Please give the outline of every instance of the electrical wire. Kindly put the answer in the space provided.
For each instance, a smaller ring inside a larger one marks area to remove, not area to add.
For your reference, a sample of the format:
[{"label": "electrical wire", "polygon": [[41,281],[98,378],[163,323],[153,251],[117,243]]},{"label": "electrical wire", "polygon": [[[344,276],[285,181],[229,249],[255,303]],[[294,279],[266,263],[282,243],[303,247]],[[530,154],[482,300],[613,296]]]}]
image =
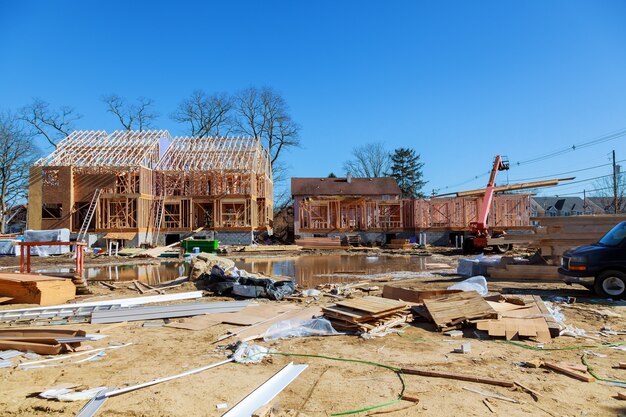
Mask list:
[{"label": "electrical wire", "polygon": [[401,383],[401,391],[396,399],[384,403],[355,410],[333,413],[329,415],[333,416],[339,416],[356,414],[376,409],[395,404],[401,401],[406,388],[401,368],[375,362],[355,359],[350,359],[335,357],[321,355],[288,353],[282,352],[263,352],[272,355],[277,355],[289,357],[305,357],[347,362],[364,364],[383,368],[391,370],[396,373]]},{"label": "electrical wire", "polygon": [[[560,156],[564,154],[613,140],[626,136],[626,129],[621,129],[608,133],[587,141],[576,144],[554,151],[526,160],[513,163],[510,165],[521,166]],[[484,176],[489,175],[490,171],[485,172],[487,173],[476,175],[469,179],[460,183],[445,186],[438,189],[440,191],[466,184]]]}]

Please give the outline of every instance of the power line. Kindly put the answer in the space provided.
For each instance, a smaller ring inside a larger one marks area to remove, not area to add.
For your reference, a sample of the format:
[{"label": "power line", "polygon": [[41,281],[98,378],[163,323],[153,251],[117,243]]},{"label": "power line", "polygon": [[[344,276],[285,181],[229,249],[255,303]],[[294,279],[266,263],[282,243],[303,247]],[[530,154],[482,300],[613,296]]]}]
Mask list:
[{"label": "power line", "polygon": [[[580,149],[617,139],[626,136],[626,129],[620,129],[587,141],[572,145],[568,147],[558,150],[523,161],[516,162],[515,165],[519,166],[542,161],[550,158],[559,156]],[[460,183],[446,186],[439,188],[439,191],[466,184],[484,176],[489,175],[490,171],[485,172],[487,173],[480,174]]]}]

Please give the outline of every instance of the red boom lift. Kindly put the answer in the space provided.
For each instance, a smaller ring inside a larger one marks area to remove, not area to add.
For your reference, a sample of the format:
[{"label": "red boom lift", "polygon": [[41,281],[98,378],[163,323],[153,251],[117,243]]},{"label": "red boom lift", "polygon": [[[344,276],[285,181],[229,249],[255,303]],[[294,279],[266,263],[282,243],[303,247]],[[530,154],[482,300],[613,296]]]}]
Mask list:
[{"label": "red boom lift", "polygon": [[[490,230],[488,223],[488,218],[490,210],[492,206],[496,178],[498,171],[509,170],[509,162],[507,158],[496,154],[493,166],[483,199],[479,213],[478,222],[470,222],[470,232],[471,236],[464,240],[463,245],[463,249],[465,253],[471,253],[483,250],[485,248],[489,247],[488,241],[492,236],[495,237],[503,232]],[[502,253],[510,249],[510,245],[496,245],[493,248]]]}]

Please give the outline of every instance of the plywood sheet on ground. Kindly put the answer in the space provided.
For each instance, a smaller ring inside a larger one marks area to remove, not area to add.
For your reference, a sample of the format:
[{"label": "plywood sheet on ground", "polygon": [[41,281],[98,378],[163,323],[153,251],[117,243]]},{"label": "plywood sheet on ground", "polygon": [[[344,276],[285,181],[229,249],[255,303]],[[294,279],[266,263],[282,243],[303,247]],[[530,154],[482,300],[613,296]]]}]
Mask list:
[{"label": "plywood sheet on ground", "polygon": [[460,290],[414,290],[391,286],[392,285],[384,285],[383,290],[382,297],[395,300],[401,300],[406,302],[419,303],[423,302],[424,299],[437,297],[450,294],[461,292]]},{"label": "plywood sheet on ground", "polygon": [[366,296],[361,298],[357,298],[339,301],[335,305],[342,307],[357,310],[375,315],[395,310],[406,308],[408,306],[405,302],[372,296]]},{"label": "plywood sheet on ground", "polygon": [[497,318],[497,312],[476,292],[470,291],[424,300],[424,304],[432,318],[440,330],[456,326],[464,322],[471,320],[489,318]]}]

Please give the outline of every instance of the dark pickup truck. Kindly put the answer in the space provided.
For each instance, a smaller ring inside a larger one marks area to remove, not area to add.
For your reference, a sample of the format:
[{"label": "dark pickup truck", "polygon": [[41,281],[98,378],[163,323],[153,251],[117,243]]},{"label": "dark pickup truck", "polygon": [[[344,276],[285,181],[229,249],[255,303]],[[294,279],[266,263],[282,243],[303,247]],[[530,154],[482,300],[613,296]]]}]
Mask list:
[{"label": "dark pickup truck", "polygon": [[626,298],[626,221],[619,223],[597,242],[590,245],[576,247],[566,251],[563,255],[559,272],[568,283],[578,283],[594,290],[600,296],[615,298]]}]

